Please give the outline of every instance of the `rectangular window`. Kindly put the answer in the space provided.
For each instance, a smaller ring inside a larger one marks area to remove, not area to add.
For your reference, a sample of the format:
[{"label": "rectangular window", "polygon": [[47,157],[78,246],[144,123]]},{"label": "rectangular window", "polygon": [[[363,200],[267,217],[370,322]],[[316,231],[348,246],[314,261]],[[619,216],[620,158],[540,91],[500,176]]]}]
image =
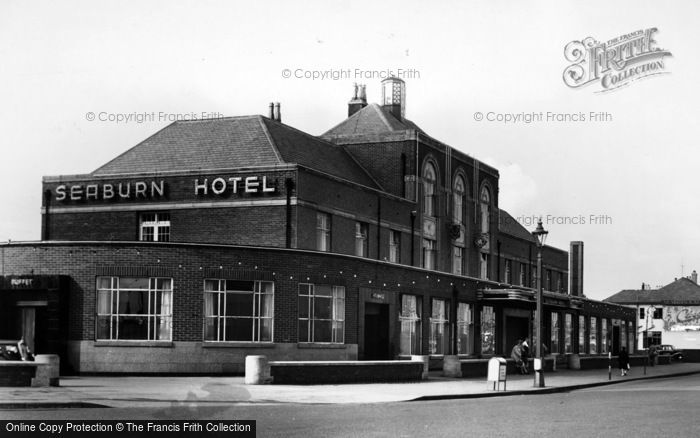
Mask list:
[{"label": "rectangular window", "polygon": [[617,320],[618,326],[619,324],[620,340],[620,349],[623,347],[627,347],[627,329],[626,325],[627,325],[625,321]]},{"label": "rectangular window", "polygon": [[639,307],[639,319],[642,320],[645,318],[645,310],[642,306],[640,309]]},{"label": "rectangular window", "polygon": [[97,317],[96,340],[131,340],[154,341],[170,341],[172,337],[172,302],[173,280],[168,278],[97,277]]},{"label": "rectangular window", "polygon": [[607,319],[602,317],[601,322],[601,347],[600,349],[602,354],[604,354],[608,353],[608,326]]},{"label": "rectangular window", "polygon": [[495,313],[492,306],[483,306],[481,313],[481,354],[487,355],[491,355],[495,353]]},{"label": "rectangular window", "polygon": [[634,331],[633,323],[629,320],[627,324],[628,328],[628,351],[630,354],[635,350],[634,343],[635,345],[634,338]]},{"label": "rectangular window", "polygon": [[272,342],[274,298],[274,282],[207,279],[204,283],[204,341],[235,342]]},{"label": "rectangular window", "polygon": [[578,328],[578,353],[581,354],[587,353],[586,348],[586,317],[582,315],[579,315]]},{"label": "rectangular window", "polygon": [[561,293],[562,292],[564,292],[564,285],[563,278],[563,274],[562,272],[558,272],[557,275],[557,291]]},{"label": "rectangular window", "polygon": [[470,304],[464,303],[458,303],[457,314],[457,354],[468,355],[472,354],[472,334],[473,330],[472,313],[472,308]]},{"label": "rectangular window", "polygon": [[545,274],[545,282],[543,286],[545,290],[549,291],[553,291],[552,286],[552,272],[550,269],[546,269]]},{"label": "rectangular window", "polygon": [[436,269],[436,254],[435,241],[428,239],[423,239],[423,268],[432,270]]},{"label": "rectangular window", "polygon": [[401,234],[399,231],[391,230],[389,232],[389,261],[393,263],[400,263],[401,245]]},{"label": "rectangular window", "polygon": [[559,314],[555,312],[551,312],[551,347],[550,349],[551,353],[560,353],[559,340],[560,331],[559,320]]},{"label": "rectangular window", "polygon": [[589,343],[589,352],[592,354],[598,354],[597,341],[597,317],[590,317]]},{"label": "rectangular window", "polygon": [[661,307],[657,308],[654,308],[653,315],[653,319],[663,319],[663,308]]},{"label": "rectangular window", "polygon": [[573,351],[572,338],[572,334],[573,316],[567,312],[565,315],[565,326],[564,353],[572,353]]},{"label": "rectangular window", "polygon": [[450,340],[449,332],[450,334],[448,317],[449,313],[449,304],[446,300],[438,299],[432,299],[431,303],[432,311],[430,321],[429,353],[440,355],[449,354],[450,349],[449,338]]},{"label": "rectangular window", "polygon": [[323,213],[317,213],[317,228],[316,232],[317,250],[327,252],[331,250],[331,219],[329,214]]},{"label": "rectangular window", "polygon": [[522,286],[526,286],[527,283],[526,278],[527,269],[526,266],[528,266],[524,263],[520,263],[519,266],[520,266],[519,273],[520,278],[519,283]]},{"label": "rectangular window", "polygon": [[489,279],[490,266],[489,259],[489,254],[487,253],[481,253],[480,256],[480,278],[485,279]]},{"label": "rectangular window", "polygon": [[170,218],[169,213],[145,213],[140,215],[140,241],[151,241],[168,242],[170,239]]},{"label": "rectangular window", "polygon": [[453,246],[453,273],[459,275],[463,275],[464,271],[464,248],[457,246]]},{"label": "rectangular window", "polygon": [[356,222],[355,227],[355,255],[361,257],[368,257],[368,224],[360,222]]},{"label": "rectangular window", "polygon": [[306,284],[302,283],[299,287],[298,305],[299,309],[299,342],[336,343],[340,344],[344,343],[345,301],[345,287],[339,286]]},{"label": "rectangular window", "polygon": [[512,284],[512,260],[506,259],[504,263],[504,282],[507,284]]},{"label": "rectangular window", "polygon": [[655,332],[643,331],[643,347],[648,348],[654,345],[661,345],[661,332]]},{"label": "rectangular window", "polygon": [[401,327],[400,350],[400,355],[419,355],[421,352],[421,301],[419,297],[412,295],[403,295],[401,301],[401,311],[399,318]]}]

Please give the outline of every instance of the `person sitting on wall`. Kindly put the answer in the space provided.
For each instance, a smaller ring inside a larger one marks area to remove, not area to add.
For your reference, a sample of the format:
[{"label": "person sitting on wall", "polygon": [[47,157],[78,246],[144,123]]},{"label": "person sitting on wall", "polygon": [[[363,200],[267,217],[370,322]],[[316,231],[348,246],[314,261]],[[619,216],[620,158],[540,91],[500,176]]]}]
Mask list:
[{"label": "person sitting on wall", "polygon": [[511,357],[514,361],[516,366],[517,371],[521,374],[523,374],[522,348],[522,340],[518,339],[517,343],[512,349],[511,353]]},{"label": "person sitting on wall", "polygon": [[522,368],[524,374],[529,374],[529,367],[528,369],[529,361],[529,346],[526,338],[522,343],[521,355],[522,363],[523,363]]},{"label": "person sitting on wall", "polygon": [[24,337],[22,337],[18,343],[18,348],[20,356],[22,361],[34,361],[34,358],[26,343],[24,339]]}]

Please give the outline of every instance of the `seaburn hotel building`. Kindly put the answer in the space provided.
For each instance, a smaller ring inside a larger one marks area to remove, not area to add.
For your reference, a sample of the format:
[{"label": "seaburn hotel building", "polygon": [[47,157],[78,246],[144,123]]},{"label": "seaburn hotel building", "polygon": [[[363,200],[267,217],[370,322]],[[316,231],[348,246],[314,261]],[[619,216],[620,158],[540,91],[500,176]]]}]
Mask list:
[{"label": "seaburn hotel building", "polygon": [[[405,83],[393,77],[382,81],[382,104],[367,104],[363,86],[356,87],[345,120],[318,137],[282,124],[279,105],[271,105],[268,117],[257,115],[173,123],[89,174],[43,178],[42,241],[0,244],[0,339],[25,338],[36,353],[59,353],[66,373],[242,373],[246,354],[264,354],[272,360],[389,359],[427,353],[437,362],[447,353],[476,358],[508,354],[518,337],[533,337],[536,244],[532,234],[499,207],[499,171],[431,137],[405,117]],[[551,353],[604,354],[634,343],[635,310],[584,298],[582,283],[582,242],[573,242],[570,271],[568,251],[546,246],[543,250],[545,301],[543,340]]]}]

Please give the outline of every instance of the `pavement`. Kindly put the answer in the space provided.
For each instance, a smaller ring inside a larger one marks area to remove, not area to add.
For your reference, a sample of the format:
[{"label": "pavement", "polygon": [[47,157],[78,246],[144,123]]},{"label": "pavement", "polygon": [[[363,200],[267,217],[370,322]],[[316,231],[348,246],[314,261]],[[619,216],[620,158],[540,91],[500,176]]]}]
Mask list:
[{"label": "pavement", "polygon": [[322,385],[245,385],[243,377],[145,377],[95,376],[61,377],[60,387],[36,388],[0,388],[0,410],[17,409],[39,409],[105,407],[167,407],[209,404],[277,404],[281,403],[322,404],[374,403],[504,396],[561,392],[638,380],[680,376],[700,373],[700,363],[675,363],[647,368],[645,375],[643,367],[633,367],[626,377],[621,377],[617,369],[612,369],[612,379],[608,380],[608,369],[582,370],[562,369],[545,374],[545,388],[535,387],[533,375],[527,376],[508,374],[506,384],[501,383],[498,392],[486,378],[443,378],[440,372],[431,372],[429,379],[420,382]]}]

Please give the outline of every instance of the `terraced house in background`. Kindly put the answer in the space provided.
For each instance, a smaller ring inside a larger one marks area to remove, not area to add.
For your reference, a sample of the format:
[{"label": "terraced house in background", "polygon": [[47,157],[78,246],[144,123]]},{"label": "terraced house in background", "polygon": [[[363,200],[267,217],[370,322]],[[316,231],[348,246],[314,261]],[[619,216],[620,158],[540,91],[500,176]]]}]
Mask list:
[{"label": "terraced house in background", "polygon": [[[478,358],[507,353],[519,337],[532,337],[533,326],[536,244],[532,234],[499,206],[499,171],[433,138],[405,117],[406,88],[402,79],[390,78],[382,82],[382,104],[368,104],[363,86],[356,87],[345,120],[318,137],[282,124],[279,104],[270,106],[269,114],[173,123],[89,174],[44,177],[41,241],[0,245],[0,339],[25,337],[37,353],[59,353],[66,372],[242,373],[246,354],[263,354],[272,360],[390,359],[428,353],[437,364],[446,353]],[[553,353],[604,354],[635,343],[635,310],[587,299],[583,293],[583,245],[573,242],[571,270],[568,251],[548,246],[543,249],[545,301],[543,341]]]}]

